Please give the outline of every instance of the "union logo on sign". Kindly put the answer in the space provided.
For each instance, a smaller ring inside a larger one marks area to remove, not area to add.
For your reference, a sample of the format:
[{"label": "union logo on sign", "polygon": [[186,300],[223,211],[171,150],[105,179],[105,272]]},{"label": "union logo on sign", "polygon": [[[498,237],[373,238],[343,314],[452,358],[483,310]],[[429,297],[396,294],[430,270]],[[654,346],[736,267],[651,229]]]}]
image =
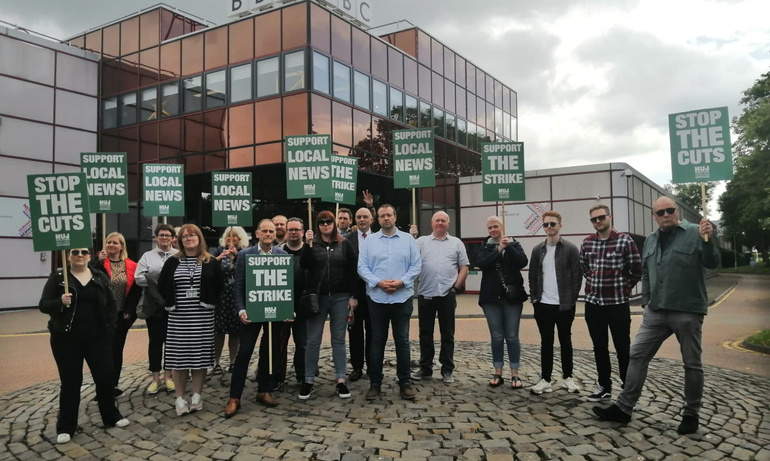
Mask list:
[{"label": "union logo on sign", "polygon": [[170,205],[159,205],[159,214],[169,214],[170,212]]},{"label": "union logo on sign", "polygon": [[100,210],[109,210],[111,205],[111,200],[99,200],[99,206]]},{"label": "union logo on sign", "polygon": [[500,188],[502,189],[498,189],[498,194],[501,199],[505,199],[510,197],[510,190],[506,188]]},{"label": "union logo on sign", "polygon": [[419,181],[420,177],[419,175],[409,175],[409,185],[419,185]]},{"label": "union logo on sign", "polygon": [[70,234],[68,233],[64,233],[60,234],[55,234],[55,239],[57,247],[65,247],[70,245]]},{"label": "union logo on sign", "polygon": [[265,307],[264,309],[265,317],[266,319],[275,318],[277,317],[277,308],[275,307]]},{"label": "union logo on sign", "polygon": [[237,225],[238,223],[237,215],[227,215],[227,223],[233,225]]},{"label": "union logo on sign", "polygon": [[305,184],[304,187],[304,194],[307,195],[315,195],[316,191],[316,188],[315,184]]},{"label": "union logo on sign", "polygon": [[339,192],[335,192],[335,201],[341,202],[340,201],[344,200],[344,193]]}]

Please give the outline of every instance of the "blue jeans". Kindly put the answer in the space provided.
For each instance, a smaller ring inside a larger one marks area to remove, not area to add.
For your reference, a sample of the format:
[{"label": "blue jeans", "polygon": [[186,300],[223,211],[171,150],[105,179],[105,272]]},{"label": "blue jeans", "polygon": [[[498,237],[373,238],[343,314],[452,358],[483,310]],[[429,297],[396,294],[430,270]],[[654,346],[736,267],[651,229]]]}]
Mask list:
[{"label": "blue jeans", "polygon": [[494,303],[488,303],[480,304],[486,318],[490,333],[493,364],[494,368],[503,368],[504,358],[503,342],[507,343],[508,356],[510,367],[513,371],[520,368],[521,345],[519,337],[519,331],[520,321],[523,309],[523,303],[509,303],[502,301]]},{"label": "blue jeans", "polygon": [[305,382],[313,384],[318,365],[320,350],[320,345],[327,316],[330,318],[330,328],[333,359],[336,379],[344,379],[346,375],[346,368],[347,356],[345,344],[349,293],[335,293],[331,295],[319,295],[319,301],[320,309],[318,314],[312,316],[307,319],[307,347],[305,357]]},{"label": "blue jeans", "polygon": [[371,385],[381,386],[383,379],[383,366],[385,346],[387,341],[389,325],[392,326],[397,362],[397,375],[400,386],[409,385],[411,381],[410,374],[410,342],[409,338],[410,320],[413,309],[412,297],[403,303],[387,304],[376,303],[369,298],[369,313],[372,329],[372,344],[370,352],[370,361],[369,372]]},{"label": "blue jeans", "polygon": [[685,416],[697,416],[702,403],[704,377],[701,359],[702,349],[701,345],[702,327],[704,315],[670,310],[653,310],[648,307],[644,310],[643,321],[630,349],[630,360],[624,388],[617,400],[618,408],[630,415],[640,395],[646,378],[649,364],[665,340],[673,334],[678,338],[685,370],[684,387],[685,408],[683,412]]}]

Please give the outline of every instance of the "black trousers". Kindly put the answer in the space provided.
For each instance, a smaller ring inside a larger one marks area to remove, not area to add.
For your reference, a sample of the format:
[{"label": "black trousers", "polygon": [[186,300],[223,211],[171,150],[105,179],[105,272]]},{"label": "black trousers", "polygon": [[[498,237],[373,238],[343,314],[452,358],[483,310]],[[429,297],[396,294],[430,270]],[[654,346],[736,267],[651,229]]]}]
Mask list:
[{"label": "black trousers", "polygon": [[585,319],[593,344],[599,385],[609,392],[612,388],[611,372],[612,368],[608,346],[609,342],[608,330],[612,337],[617,356],[620,379],[624,384],[629,363],[631,315],[629,303],[601,306],[586,302],[585,311]]},{"label": "black trousers", "polygon": [[[260,343],[257,376],[258,392],[269,392],[277,386],[280,373],[281,355],[281,335],[284,324],[283,322],[265,322],[261,323],[241,324],[239,330],[239,338],[240,342],[230,386],[230,397],[240,399],[244,389],[249,365],[260,331],[263,331],[262,339]],[[269,373],[269,356],[268,325],[271,325],[272,335],[273,374]]]},{"label": "black trousers", "polygon": [[307,346],[307,322],[305,317],[297,315],[293,322],[286,322],[283,327],[281,341],[281,360],[280,373],[277,379],[279,383],[285,382],[288,364],[288,346],[290,337],[293,337],[295,348],[293,359],[293,365],[297,382],[301,383],[304,382],[305,370],[305,353]]},{"label": "black trousers", "polygon": [[116,330],[113,336],[112,350],[113,356],[113,364],[114,368],[113,375],[113,387],[117,388],[122,370],[123,358],[123,352],[128,332],[136,319],[136,316],[131,316],[127,319],[123,318],[123,312],[118,312],[117,325]]},{"label": "black trousers", "polygon": [[370,365],[369,353],[371,346],[371,326],[369,313],[368,296],[362,296],[358,298],[358,305],[355,311],[354,321],[352,325],[348,327],[350,361],[353,369],[358,369],[363,370],[365,364],[367,373]]},{"label": "black trousers", "polygon": [[146,322],[149,342],[148,343],[148,348],[149,370],[152,372],[160,372],[163,368],[162,360],[163,358],[163,348],[165,343],[168,323],[168,313],[164,309],[162,316],[158,317],[147,317]]},{"label": "black trousers", "polygon": [[83,376],[83,361],[87,363],[96,387],[96,398],[101,417],[105,426],[111,427],[122,417],[115,404],[113,393],[113,368],[111,351],[112,345],[112,338],[110,334],[103,333],[96,337],[86,337],[73,333],[52,332],[50,338],[51,349],[58,369],[60,380],[59,412],[56,426],[58,434],[65,433],[73,435],[78,427],[78,416]]},{"label": "black trousers", "polygon": [[571,329],[575,314],[575,306],[566,311],[560,311],[558,305],[535,303],[534,315],[541,337],[541,378],[550,382],[553,369],[554,328],[557,328],[561,352],[562,378],[572,377],[573,372],[573,349],[571,339]]},{"label": "black trousers", "polygon": [[454,337],[455,329],[456,295],[451,292],[444,297],[435,297],[428,299],[422,296],[418,296],[418,312],[420,359],[420,369],[428,375],[432,374],[435,351],[434,340],[435,320],[438,316],[440,338],[440,344],[439,361],[441,365],[441,373],[452,373],[455,367],[453,359],[454,355]]}]

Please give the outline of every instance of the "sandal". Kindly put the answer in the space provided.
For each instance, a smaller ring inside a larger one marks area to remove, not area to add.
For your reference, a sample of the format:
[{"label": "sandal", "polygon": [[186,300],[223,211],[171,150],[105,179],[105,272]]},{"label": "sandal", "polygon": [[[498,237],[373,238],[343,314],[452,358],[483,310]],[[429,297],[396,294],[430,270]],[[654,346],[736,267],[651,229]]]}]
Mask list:
[{"label": "sandal", "polygon": [[497,387],[501,386],[504,382],[504,381],[503,377],[499,374],[494,374],[492,379],[489,382],[489,386],[492,387]]},{"label": "sandal", "polygon": [[523,388],[523,384],[521,380],[518,376],[515,376],[511,377],[511,388],[515,390]]},{"label": "sandal", "polygon": [[211,375],[222,375],[224,372],[221,366],[222,365],[216,364],[218,365],[215,365],[211,373]]}]

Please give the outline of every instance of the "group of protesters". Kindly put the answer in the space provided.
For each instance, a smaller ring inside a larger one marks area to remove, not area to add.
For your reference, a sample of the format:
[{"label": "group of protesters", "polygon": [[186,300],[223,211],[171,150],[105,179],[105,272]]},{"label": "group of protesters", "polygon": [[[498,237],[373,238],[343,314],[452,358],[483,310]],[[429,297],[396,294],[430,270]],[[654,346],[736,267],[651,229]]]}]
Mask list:
[{"label": "group of protesters", "polygon": [[[456,297],[464,288],[470,265],[464,242],[449,234],[450,216],[441,210],[431,217],[431,233],[421,236],[413,224],[409,233],[398,230],[395,206],[384,204],[374,210],[371,195],[365,192],[363,208],[318,212],[312,230],[298,217],[277,216],[258,222],[253,246],[243,227],[227,227],[216,249],[210,251],[200,228],[192,223],[176,228],[162,223],[154,229],[156,246],[135,263],[127,257],[126,241],[120,233],[108,234],[102,251],[92,256],[88,248],[69,250],[67,274],[56,270],[45,285],[39,309],[50,315],[51,347],[62,380],[56,442],[67,443],[76,431],[83,361],[87,362],[95,383],[98,406],[105,426],[124,427],[130,423],[116,408],[124,345],[129,330],[137,317],[146,320],[150,381],[145,392],[151,396],[163,390],[175,393],[175,411],[178,416],[203,409],[203,389],[208,375],[230,374],[230,394],[223,413],[228,418],[238,413],[251,359],[261,332],[257,369],[257,402],[269,407],[278,405],[274,393],[286,381],[289,337],[294,339],[293,367],[300,401],[314,394],[324,328],[328,318],[336,394],[344,400],[352,396],[347,384],[369,376],[365,400],[377,400],[382,393],[384,351],[390,328],[395,345],[397,377],[401,398],[412,401],[416,396],[412,382],[433,379],[435,322],[438,317],[440,340],[439,358],[441,379],[447,386],[455,381],[454,345]],[[503,219],[494,215],[486,220],[488,237],[479,247],[475,262],[482,272],[479,302],[489,327],[493,370],[490,387],[504,385],[503,368],[507,349],[511,389],[522,389],[519,327],[525,300],[531,299],[541,340],[540,379],[528,389],[538,396],[560,387],[578,394],[582,389],[573,374],[571,332],[578,296],[585,280],[585,318],[593,344],[597,377],[597,388],[585,396],[589,402],[611,400],[613,384],[608,341],[612,335],[622,390],[615,405],[593,408],[600,419],[627,423],[641,393],[648,365],[665,338],[675,333],[680,342],[685,369],[685,408],[680,433],[696,432],[703,391],[703,373],[700,358],[700,331],[706,307],[704,268],[717,267],[719,259],[708,220],[696,225],[681,220],[674,200],[661,196],[652,207],[658,226],[640,252],[631,237],[614,229],[609,207],[600,203],[587,210],[595,231],[578,246],[561,237],[562,216],[554,210],[540,216],[546,239],[535,246],[528,258],[519,241],[505,235]],[[282,322],[250,321],[245,304],[246,258],[250,254],[293,254],[295,318]],[[630,296],[641,279],[644,319],[633,345],[630,336]],[[414,296],[417,300],[419,332],[419,366],[412,371],[409,335]],[[562,380],[552,381],[555,330],[560,343]],[[222,359],[226,335],[229,354],[227,370]],[[346,331],[352,369],[347,373]],[[521,271],[529,265],[528,292]],[[311,310],[302,299],[314,299]],[[192,394],[187,399],[188,378]]]}]

